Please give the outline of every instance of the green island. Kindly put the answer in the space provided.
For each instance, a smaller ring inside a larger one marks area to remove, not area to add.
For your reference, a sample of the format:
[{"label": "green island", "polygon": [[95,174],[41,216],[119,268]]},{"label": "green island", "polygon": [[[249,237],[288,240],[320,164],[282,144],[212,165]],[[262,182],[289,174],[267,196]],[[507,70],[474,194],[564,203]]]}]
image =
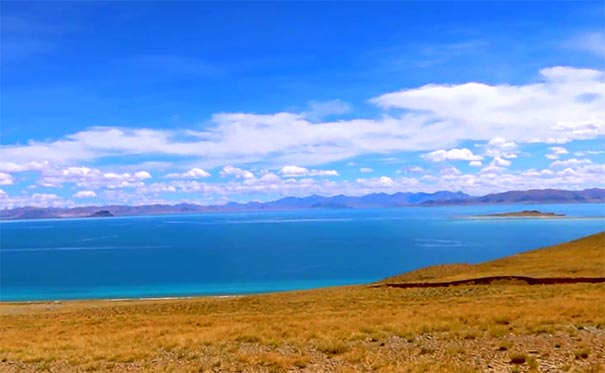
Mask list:
[{"label": "green island", "polygon": [[[581,239],[475,265],[457,264],[435,266],[392,277],[373,284],[251,296],[175,299],[17,303],[0,303],[0,372],[38,371],[70,372],[74,371],[273,372],[347,372],[368,371],[391,372],[407,371],[454,372],[488,371],[501,372],[541,371],[602,372],[605,360],[605,231]],[[534,280],[549,281],[532,285]]]}]

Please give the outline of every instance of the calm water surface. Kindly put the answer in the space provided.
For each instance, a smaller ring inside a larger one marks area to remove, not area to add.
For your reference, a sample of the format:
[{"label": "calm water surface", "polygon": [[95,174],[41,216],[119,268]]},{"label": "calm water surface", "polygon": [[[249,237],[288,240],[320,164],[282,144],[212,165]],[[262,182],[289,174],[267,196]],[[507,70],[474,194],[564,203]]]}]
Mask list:
[{"label": "calm water surface", "polygon": [[[246,294],[370,282],[405,271],[429,265],[456,262],[474,263],[576,238],[605,229],[605,219],[585,217],[605,216],[605,206],[601,204],[570,205],[416,207],[391,209],[319,210],[141,217],[0,222],[0,300],[7,301],[211,295]],[[565,214],[578,219],[459,219],[465,215],[524,210],[529,208]]]}]

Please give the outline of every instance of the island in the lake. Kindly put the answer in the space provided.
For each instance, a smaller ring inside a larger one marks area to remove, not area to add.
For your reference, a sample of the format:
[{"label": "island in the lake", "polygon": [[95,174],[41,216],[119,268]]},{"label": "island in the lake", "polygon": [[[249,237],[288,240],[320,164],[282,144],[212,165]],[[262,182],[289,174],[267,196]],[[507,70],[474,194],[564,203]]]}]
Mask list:
[{"label": "island in the lake", "polygon": [[544,218],[558,218],[565,217],[565,214],[559,214],[552,212],[542,212],[538,210],[522,210],[524,211],[509,212],[503,213],[499,213],[480,215],[472,216],[475,218],[500,218],[521,217]]},{"label": "island in the lake", "polygon": [[88,216],[89,217],[112,217],[114,216],[110,211],[106,210],[100,210]]}]

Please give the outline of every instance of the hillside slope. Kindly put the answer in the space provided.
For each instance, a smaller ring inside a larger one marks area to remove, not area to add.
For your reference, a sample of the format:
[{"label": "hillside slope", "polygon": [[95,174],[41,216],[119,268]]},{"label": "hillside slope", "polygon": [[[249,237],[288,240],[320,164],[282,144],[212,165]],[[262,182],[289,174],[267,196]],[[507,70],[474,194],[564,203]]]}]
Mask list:
[{"label": "hillside slope", "polygon": [[533,250],[507,257],[474,265],[468,264],[456,264],[432,266],[385,279],[381,283],[437,282],[444,282],[494,276],[560,277],[605,277],[605,231],[572,241],[548,247]]}]

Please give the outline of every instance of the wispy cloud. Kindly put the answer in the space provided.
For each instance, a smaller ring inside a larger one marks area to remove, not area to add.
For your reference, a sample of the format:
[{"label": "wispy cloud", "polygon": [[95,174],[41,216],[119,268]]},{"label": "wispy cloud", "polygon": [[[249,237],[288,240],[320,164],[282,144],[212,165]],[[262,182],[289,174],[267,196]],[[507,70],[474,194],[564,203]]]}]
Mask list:
[{"label": "wispy cloud", "polygon": [[585,52],[593,54],[599,57],[605,57],[605,31],[601,30],[596,31],[587,32],[574,37],[564,42],[563,45],[566,49],[571,49]]}]

